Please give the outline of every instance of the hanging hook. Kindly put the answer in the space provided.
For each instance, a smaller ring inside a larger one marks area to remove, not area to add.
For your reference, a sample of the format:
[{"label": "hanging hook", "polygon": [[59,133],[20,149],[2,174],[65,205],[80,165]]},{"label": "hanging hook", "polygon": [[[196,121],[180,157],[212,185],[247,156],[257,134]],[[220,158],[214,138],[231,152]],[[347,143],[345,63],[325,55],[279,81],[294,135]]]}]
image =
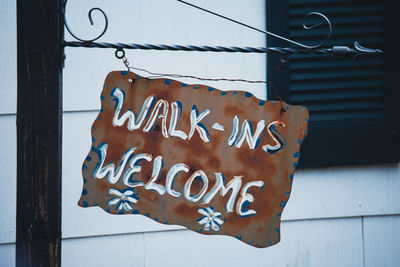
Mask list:
[{"label": "hanging hook", "polygon": [[64,24],[68,32],[76,39],[83,42],[92,42],[99,39],[100,38],[104,35],[108,28],[108,18],[105,12],[101,9],[97,7],[89,9],[88,15],[89,21],[91,25],[95,25],[94,24],[92,16],[93,11],[95,11],[96,10],[101,12],[105,20],[105,25],[103,30],[101,34],[94,38],[85,40],[78,37],[73,33],[69,27],[69,26],[66,19],[66,8],[68,0],[65,0],[63,6],[64,20]]},{"label": "hanging hook", "polygon": [[115,54],[116,58],[121,59],[123,59],[125,56],[125,52],[122,48],[118,48],[117,50],[116,48]]},{"label": "hanging hook", "polygon": [[186,2],[182,0],[177,0],[177,1],[198,9],[227,20],[243,26],[276,38],[282,40],[300,47],[306,49],[313,49],[321,47],[324,44],[328,41],[331,36],[332,32],[332,26],[330,20],[324,15],[318,12],[312,12],[306,15],[303,19],[303,28],[307,30],[312,29],[318,26],[322,25],[322,23],[319,23],[311,26],[307,26],[304,22],[305,19],[312,15],[316,15],[319,16],[324,19],[327,23],[329,28],[329,32],[327,36],[324,41],[319,44],[312,46],[305,45],[300,43],[284,37],[271,32],[262,30],[241,22],[225,16],[214,12],[203,8],[193,4]]},{"label": "hanging hook", "polygon": [[130,72],[130,68],[129,63],[125,55],[125,51],[121,48],[117,48],[119,49],[116,49],[115,54],[116,58],[121,59],[122,59],[123,63],[126,67],[128,72]]}]

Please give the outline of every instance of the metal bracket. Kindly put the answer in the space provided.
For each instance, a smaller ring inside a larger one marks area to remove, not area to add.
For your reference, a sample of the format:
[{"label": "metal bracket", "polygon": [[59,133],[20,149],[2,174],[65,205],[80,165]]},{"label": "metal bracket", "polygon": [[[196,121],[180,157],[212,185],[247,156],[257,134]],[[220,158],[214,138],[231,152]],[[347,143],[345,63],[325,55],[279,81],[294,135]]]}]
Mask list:
[{"label": "metal bracket", "polygon": [[183,45],[149,44],[123,43],[117,43],[95,42],[105,34],[108,28],[108,18],[105,12],[101,9],[97,7],[90,9],[88,13],[89,22],[94,25],[92,14],[95,10],[101,12],[105,20],[105,26],[101,33],[97,37],[90,39],[83,39],[76,36],[71,30],[66,19],[66,10],[67,0],[65,0],[63,6],[64,23],[67,30],[77,41],[64,41],[64,47],[106,48],[119,49],[117,50],[126,49],[157,50],[183,51],[218,52],[245,53],[277,53],[282,55],[297,54],[326,54],[334,56],[350,56],[355,59],[362,55],[374,55],[383,54],[383,51],[379,49],[372,49],[361,46],[356,40],[353,47],[345,46],[322,47],[330,38],[332,34],[332,26],[330,21],[324,14],[317,12],[312,12],[303,17],[302,25],[305,30],[311,30],[323,24],[322,22],[310,26],[305,23],[306,19],[311,16],[318,16],[328,25],[329,29],[327,36],[321,43],[311,46],[305,45],[277,34],[259,29],[233,19],[181,0],[177,1],[238,24],[251,29],[279,39],[294,45],[294,47],[235,47],[213,46]]}]

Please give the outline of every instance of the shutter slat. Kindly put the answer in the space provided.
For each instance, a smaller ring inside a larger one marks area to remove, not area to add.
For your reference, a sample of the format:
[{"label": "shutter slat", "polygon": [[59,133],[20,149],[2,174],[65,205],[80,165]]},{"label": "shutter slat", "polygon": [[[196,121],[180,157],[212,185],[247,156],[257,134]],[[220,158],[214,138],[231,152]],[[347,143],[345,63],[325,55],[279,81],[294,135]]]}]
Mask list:
[{"label": "shutter slat", "polygon": [[365,69],[349,71],[345,69],[337,69],[329,71],[323,69],[318,71],[313,71],[298,73],[292,73],[291,78],[291,82],[302,81],[306,81],[310,80],[312,81],[316,80],[315,76],[321,77],[320,79],[324,80],[351,79],[362,79],[366,76],[376,78],[380,78],[383,74],[383,70],[370,68],[369,69]]},{"label": "shutter slat", "polygon": [[[383,16],[378,14],[353,14],[353,16],[349,17],[342,17],[339,19],[334,20],[336,21],[331,21],[335,24],[335,28],[357,24],[370,25],[376,25],[377,22],[382,23],[383,21]],[[296,27],[301,28],[302,22],[302,18],[291,18],[289,26],[295,29]],[[309,17],[306,22],[309,25],[313,25],[321,22],[321,19],[316,17]]]},{"label": "shutter slat", "polygon": [[311,103],[314,101],[318,102],[325,101],[343,100],[344,99],[349,100],[372,99],[378,99],[383,97],[383,92],[380,90],[367,90],[363,88],[359,91],[328,91],[321,94],[317,92],[310,92],[294,94],[291,95],[291,103],[295,104],[299,104],[305,102],[303,101],[307,101]]},{"label": "shutter slat", "polygon": [[[327,58],[323,58],[307,60],[301,59],[297,61],[293,57],[289,60],[296,63],[291,66],[292,73],[307,71],[316,69],[320,70],[323,69],[328,71],[340,68],[345,69],[351,70],[355,67],[360,67],[361,64],[363,68],[378,68],[383,65],[383,61],[381,58],[371,57],[365,57],[359,60],[360,61],[355,61],[351,59],[339,58],[334,58],[330,56]],[[342,63],[346,62],[346,64]]]},{"label": "shutter slat", "polygon": [[382,113],[378,112],[364,111],[360,111],[356,112],[352,112],[350,115],[348,112],[330,112],[329,115],[322,113],[315,113],[311,118],[310,116],[310,121],[311,123],[325,121],[323,122],[338,121],[360,120],[366,120],[370,121],[373,119],[382,119],[383,117]]},{"label": "shutter slat", "polygon": [[290,59],[291,62],[295,62],[297,64],[292,64],[291,69],[293,72],[308,71],[311,69],[319,68],[330,69],[341,68],[354,69],[355,67],[360,68],[372,68],[381,67],[383,63],[382,58],[374,57],[365,57],[361,58],[357,61],[353,60],[350,58],[334,57],[328,56],[316,58],[302,57],[296,57],[293,55]]},{"label": "shutter slat", "polygon": [[[371,79],[367,79],[369,80],[347,81],[325,82],[321,82],[303,83],[291,83],[291,92],[302,91],[328,90],[342,90],[359,89],[366,88],[364,89],[373,88],[377,88],[382,91],[383,83],[382,79],[377,79],[373,80]],[[303,103],[306,104],[307,102]]]},{"label": "shutter slat", "polygon": [[312,4],[313,6],[317,4],[333,4],[331,3],[344,5],[347,4],[360,4],[372,2],[376,2],[377,1],[365,0],[322,0],[291,0],[290,2],[292,6],[297,6],[302,5],[300,6]]},{"label": "shutter slat", "polygon": [[325,15],[341,15],[339,16],[358,14],[368,14],[366,13],[376,14],[383,11],[383,6],[379,4],[364,4],[361,2],[360,4],[344,3],[339,4],[333,3],[329,3],[318,5],[313,5],[309,6],[307,5],[301,6],[297,6],[291,5],[291,8],[289,10],[289,15],[291,18],[297,16],[302,18],[307,14],[313,11],[322,10]]},{"label": "shutter slat", "polygon": [[[375,37],[380,36],[383,30],[383,26],[373,26],[365,27],[365,25],[354,25],[351,27],[340,27],[334,29],[335,36],[343,36],[348,35],[352,36],[357,35],[364,35],[369,36],[373,35]],[[326,36],[327,30],[325,29],[316,29],[309,30],[299,29],[295,28],[291,29],[291,34],[292,38],[299,38],[304,37],[302,38],[322,37]]]},{"label": "shutter slat", "polygon": [[[383,59],[379,57],[370,57],[356,62],[351,59],[317,55],[293,55],[290,59],[290,103],[304,105],[310,110],[310,122],[361,120],[369,118],[383,118]],[[378,0],[355,0],[351,1],[339,0],[289,0],[289,30],[290,38],[309,45],[317,44],[326,37],[327,25],[322,25],[317,28],[306,30],[301,27],[301,19],[307,14],[313,11],[320,11],[331,20],[333,28],[332,38],[327,42],[325,46],[340,45],[352,46],[353,42],[357,41],[362,45],[373,48],[382,48],[384,43],[383,28],[383,2]],[[312,16],[306,20],[307,25],[312,25],[321,22],[320,18]]]},{"label": "shutter slat", "polygon": [[358,101],[357,103],[351,102],[341,102],[343,103],[338,102],[334,103],[309,103],[307,106],[310,112],[320,112],[325,111],[323,112],[339,111],[366,110],[371,109],[378,110],[383,107],[382,102],[378,100],[376,101]]}]

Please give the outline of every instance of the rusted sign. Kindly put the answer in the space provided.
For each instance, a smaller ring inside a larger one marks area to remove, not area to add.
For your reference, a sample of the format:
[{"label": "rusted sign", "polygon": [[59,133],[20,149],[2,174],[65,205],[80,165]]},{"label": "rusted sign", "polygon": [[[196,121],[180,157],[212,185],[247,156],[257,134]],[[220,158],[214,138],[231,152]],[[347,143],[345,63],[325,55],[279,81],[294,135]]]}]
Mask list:
[{"label": "rusted sign", "polygon": [[101,110],[92,127],[92,147],[84,162],[82,170],[84,185],[79,205],[83,207],[99,206],[111,214],[143,214],[161,223],[182,225],[192,230],[204,234],[229,235],[256,247],[267,247],[280,241],[280,217],[290,195],[293,176],[299,157],[300,146],[307,132],[308,112],[304,107],[287,105],[283,102],[259,100],[247,92],[233,91],[224,91],[201,85],[189,85],[169,79],[147,79],[129,72],[111,72],[106,79],[101,96]]}]

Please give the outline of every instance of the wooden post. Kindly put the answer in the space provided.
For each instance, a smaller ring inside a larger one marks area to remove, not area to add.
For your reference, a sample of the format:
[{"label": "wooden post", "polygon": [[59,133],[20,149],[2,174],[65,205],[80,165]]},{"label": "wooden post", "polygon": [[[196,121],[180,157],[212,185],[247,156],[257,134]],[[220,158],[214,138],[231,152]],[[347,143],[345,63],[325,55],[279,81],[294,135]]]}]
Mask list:
[{"label": "wooden post", "polygon": [[63,30],[62,5],[61,0],[17,0],[18,97],[17,116],[17,223],[16,250],[16,266],[61,266],[61,168],[62,162],[61,151],[62,129],[62,88]]}]

